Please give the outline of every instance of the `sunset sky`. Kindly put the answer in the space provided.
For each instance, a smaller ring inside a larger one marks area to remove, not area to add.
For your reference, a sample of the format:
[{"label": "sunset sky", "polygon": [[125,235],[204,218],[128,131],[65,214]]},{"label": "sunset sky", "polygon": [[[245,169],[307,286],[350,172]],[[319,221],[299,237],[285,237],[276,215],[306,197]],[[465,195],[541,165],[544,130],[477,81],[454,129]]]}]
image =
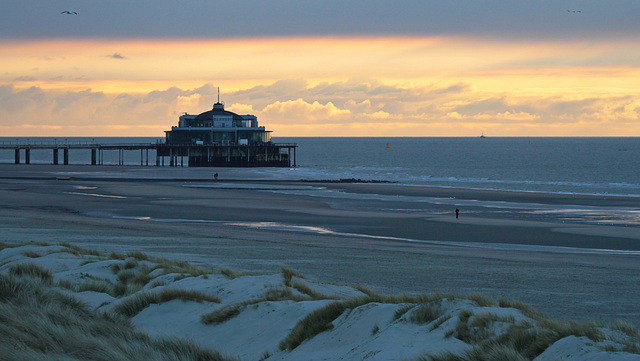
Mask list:
[{"label": "sunset sky", "polygon": [[[0,0],[0,136],[163,136],[183,112],[197,114],[211,109],[217,98],[218,86],[227,110],[254,115],[276,136],[477,136],[483,133],[489,136],[640,136],[640,1],[544,0],[359,1],[207,0],[82,1]],[[75,11],[77,15],[60,14],[64,10]]]}]

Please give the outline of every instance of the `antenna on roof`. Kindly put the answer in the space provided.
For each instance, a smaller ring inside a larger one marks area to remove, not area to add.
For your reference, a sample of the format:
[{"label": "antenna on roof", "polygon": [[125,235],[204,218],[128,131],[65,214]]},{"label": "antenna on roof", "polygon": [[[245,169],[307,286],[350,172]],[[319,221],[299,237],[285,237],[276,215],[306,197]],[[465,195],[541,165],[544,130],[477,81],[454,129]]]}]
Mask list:
[{"label": "antenna on roof", "polygon": [[214,109],[224,110],[224,106],[223,103],[220,102],[220,89],[218,86],[218,100],[216,104],[215,102],[213,109],[216,110]]}]

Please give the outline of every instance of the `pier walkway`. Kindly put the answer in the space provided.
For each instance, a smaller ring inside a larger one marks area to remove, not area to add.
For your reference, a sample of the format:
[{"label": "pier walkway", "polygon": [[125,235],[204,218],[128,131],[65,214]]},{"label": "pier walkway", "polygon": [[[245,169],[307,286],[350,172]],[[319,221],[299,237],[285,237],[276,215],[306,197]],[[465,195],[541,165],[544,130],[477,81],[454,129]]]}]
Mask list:
[{"label": "pier walkway", "polygon": [[[155,152],[155,161],[151,165],[160,166],[165,166],[165,158],[168,166],[208,166],[259,167],[263,166],[272,167],[296,167],[296,143],[266,143],[247,145],[227,145],[190,143],[184,144],[150,143],[141,143],[101,144],[90,142],[52,142],[10,143],[0,143],[0,150],[13,150],[15,155],[15,164],[21,164],[21,160],[24,159],[24,164],[31,164],[31,150],[39,149],[52,150],[52,165],[60,164],[60,153],[62,153],[62,164],[69,165],[69,151],[82,150],[90,150],[90,165],[103,165],[105,151],[118,151],[118,165],[124,165],[124,151],[140,151],[140,166],[150,166],[150,151]],[[24,158],[20,157],[24,153]]]}]

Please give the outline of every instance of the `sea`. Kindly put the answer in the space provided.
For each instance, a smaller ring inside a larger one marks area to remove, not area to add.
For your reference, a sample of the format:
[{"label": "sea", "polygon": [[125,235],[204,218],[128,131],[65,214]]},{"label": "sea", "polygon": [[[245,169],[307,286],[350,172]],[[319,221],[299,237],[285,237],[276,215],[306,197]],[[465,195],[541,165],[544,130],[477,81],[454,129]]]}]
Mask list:
[{"label": "sea", "polygon": [[[636,137],[373,137],[275,137],[271,140],[276,143],[298,143],[295,169],[268,168],[252,170],[267,173],[270,178],[332,180],[344,179],[414,185],[541,192],[622,195],[640,197],[640,138]],[[64,138],[42,137],[0,137],[0,145],[19,144],[84,144],[88,143],[113,144],[150,143],[162,142],[164,138],[148,137],[70,137]],[[33,149],[31,153],[31,164],[52,164],[52,151]],[[89,150],[71,150],[70,164],[89,164]],[[140,150],[123,152],[124,165],[141,165],[141,154]],[[103,151],[103,164],[117,166],[120,156],[117,151]],[[14,163],[14,150],[0,149],[0,163]],[[150,164],[155,164],[155,154],[149,154]]]}]

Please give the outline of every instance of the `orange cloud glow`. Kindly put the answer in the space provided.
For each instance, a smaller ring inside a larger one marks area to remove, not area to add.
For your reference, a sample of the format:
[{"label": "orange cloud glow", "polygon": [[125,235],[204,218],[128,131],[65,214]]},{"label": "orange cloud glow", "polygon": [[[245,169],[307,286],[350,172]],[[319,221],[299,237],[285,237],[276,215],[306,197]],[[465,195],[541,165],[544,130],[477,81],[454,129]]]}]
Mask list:
[{"label": "orange cloud glow", "polygon": [[297,37],[213,40],[155,40],[151,41],[79,40],[0,42],[3,71],[0,75],[0,128],[5,136],[57,135],[111,135],[162,136],[182,112],[196,113],[206,111],[215,100],[217,86],[233,112],[255,114],[276,136],[361,135],[427,136],[431,135],[474,136],[482,132],[493,135],[640,135],[640,68],[632,59],[640,59],[640,46],[635,42],[543,42],[515,43],[448,37],[295,38]]}]

